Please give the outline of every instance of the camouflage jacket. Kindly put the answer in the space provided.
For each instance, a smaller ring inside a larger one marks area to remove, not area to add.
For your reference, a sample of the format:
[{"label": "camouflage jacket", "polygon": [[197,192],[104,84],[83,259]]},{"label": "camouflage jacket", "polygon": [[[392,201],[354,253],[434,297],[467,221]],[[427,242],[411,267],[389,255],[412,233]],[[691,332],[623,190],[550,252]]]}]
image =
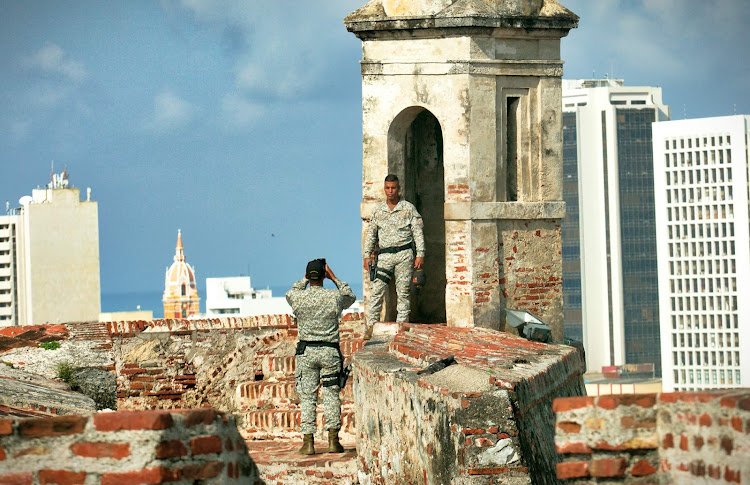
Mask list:
[{"label": "camouflage jacket", "polygon": [[384,201],[374,211],[369,224],[364,246],[363,258],[368,258],[377,245],[381,248],[396,247],[405,245],[414,242],[417,257],[424,257],[425,247],[422,217],[411,203],[405,200],[401,199],[392,211]]},{"label": "camouflage jacket", "polygon": [[294,283],[290,290],[286,294],[286,300],[292,308],[297,321],[299,340],[337,342],[339,341],[339,321],[343,310],[349,307],[356,301],[356,297],[347,283],[340,280],[333,280],[338,289],[327,289],[320,286],[312,286],[306,288],[309,281],[305,278]]}]

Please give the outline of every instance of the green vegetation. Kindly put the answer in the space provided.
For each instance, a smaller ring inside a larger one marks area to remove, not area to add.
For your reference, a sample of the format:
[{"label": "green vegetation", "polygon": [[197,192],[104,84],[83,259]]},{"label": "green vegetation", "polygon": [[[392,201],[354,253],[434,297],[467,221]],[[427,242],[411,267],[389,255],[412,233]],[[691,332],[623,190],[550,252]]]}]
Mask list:
[{"label": "green vegetation", "polygon": [[0,361],[0,364],[5,364],[7,366],[12,368],[13,367],[13,363],[5,361]]},{"label": "green vegetation", "polygon": [[40,342],[37,346],[46,350],[57,350],[60,346],[61,345],[60,341],[50,341],[46,342]]},{"label": "green vegetation", "polygon": [[74,375],[77,369],[72,363],[67,361],[63,361],[56,364],[55,368],[57,376],[59,379],[66,383],[74,390],[76,389],[77,385],[75,381]]}]

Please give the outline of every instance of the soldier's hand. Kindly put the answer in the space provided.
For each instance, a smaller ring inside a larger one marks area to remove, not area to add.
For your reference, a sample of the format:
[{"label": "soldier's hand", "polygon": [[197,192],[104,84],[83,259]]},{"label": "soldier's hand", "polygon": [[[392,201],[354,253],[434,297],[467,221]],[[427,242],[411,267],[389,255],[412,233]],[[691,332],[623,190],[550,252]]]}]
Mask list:
[{"label": "soldier's hand", "polygon": [[364,258],[363,267],[365,271],[369,271],[369,264],[372,260],[372,258]]},{"label": "soldier's hand", "polygon": [[336,278],[334,274],[328,265],[326,263],[325,270],[325,277],[326,277],[333,281]]},{"label": "soldier's hand", "polygon": [[414,261],[414,268],[417,269],[421,268],[421,267],[423,264],[423,258],[421,257],[416,257]]}]

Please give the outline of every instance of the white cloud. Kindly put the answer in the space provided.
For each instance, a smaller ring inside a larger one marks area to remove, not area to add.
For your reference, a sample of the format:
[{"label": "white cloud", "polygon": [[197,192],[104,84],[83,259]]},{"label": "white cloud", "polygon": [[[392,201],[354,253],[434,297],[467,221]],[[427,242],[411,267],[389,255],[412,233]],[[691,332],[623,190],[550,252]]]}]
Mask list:
[{"label": "white cloud", "polygon": [[48,73],[60,75],[69,80],[76,82],[82,82],[87,76],[87,72],[83,64],[70,58],[59,45],[52,43],[48,43],[35,53],[25,58],[24,63],[28,68],[35,69]]},{"label": "white cloud", "polygon": [[228,127],[233,129],[247,127],[252,125],[259,121],[265,113],[265,109],[262,104],[250,101],[235,93],[225,95],[222,101],[221,111]]},{"label": "white cloud", "polygon": [[224,32],[240,30],[244,38],[245,49],[238,50],[234,70],[236,88],[248,94],[286,99],[294,99],[313,91],[325,82],[325,77],[341,51],[343,42],[349,36],[352,43],[360,42],[346,32],[342,21],[344,16],[364,4],[364,0],[327,0],[323,2],[301,3],[297,0],[275,0],[271,2],[236,0],[181,0],[182,6],[192,12],[198,21],[215,25]]},{"label": "white cloud", "polygon": [[37,108],[46,109],[55,108],[62,104],[72,96],[73,90],[68,86],[60,86],[60,85],[41,82],[29,87],[26,94],[30,105]]},{"label": "white cloud", "polygon": [[745,0],[596,0],[563,0],[563,4],[581,16],[579,28],[571,31],[569,37],[563,40],[563,55],[566,61],[566,76],[589,76],[594,68],[598,76],[613,69],[615,77],[636,78],[641,82],[661,85],[666,82],[684,83],[686,79],[700,79],[705,81],[723,70],[727,57],[734,58],[732,62],[742,63],[746,56],[746,49],[741,46],[750,44],[744,25],[750,21],[750,15]]},{"label": "white cloud", "polygon": [[164,91],[155,96],[154,101],[154,111],[152,119],[146,123],[146,127],[151,130],[157,132],[164,132],[173,130],[185,126],[194,118],[197,113],[197,108],[187,101],[170,91]]}]

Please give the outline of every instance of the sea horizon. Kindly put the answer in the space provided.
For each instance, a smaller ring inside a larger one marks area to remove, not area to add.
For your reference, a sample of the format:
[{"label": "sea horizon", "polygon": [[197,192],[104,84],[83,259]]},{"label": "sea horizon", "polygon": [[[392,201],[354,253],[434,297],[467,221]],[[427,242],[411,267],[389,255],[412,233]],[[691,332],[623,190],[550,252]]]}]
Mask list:
[{"label": "sea horizon", "polygon": [[[153,318],[163,318],[163,290],[144,290],[140,291],[118,292],[101,293],[101,313],[133,311],[153,311]],[[259,289],[271,289],[272,293],[272,297],[283,297],[290,287],[274,286],[267,286]],[[205,288],[199,288],[200,304],[200,312],[205,313]],[[362,285],[358,286],[350,285],[358,299],[362,299]]]}]

